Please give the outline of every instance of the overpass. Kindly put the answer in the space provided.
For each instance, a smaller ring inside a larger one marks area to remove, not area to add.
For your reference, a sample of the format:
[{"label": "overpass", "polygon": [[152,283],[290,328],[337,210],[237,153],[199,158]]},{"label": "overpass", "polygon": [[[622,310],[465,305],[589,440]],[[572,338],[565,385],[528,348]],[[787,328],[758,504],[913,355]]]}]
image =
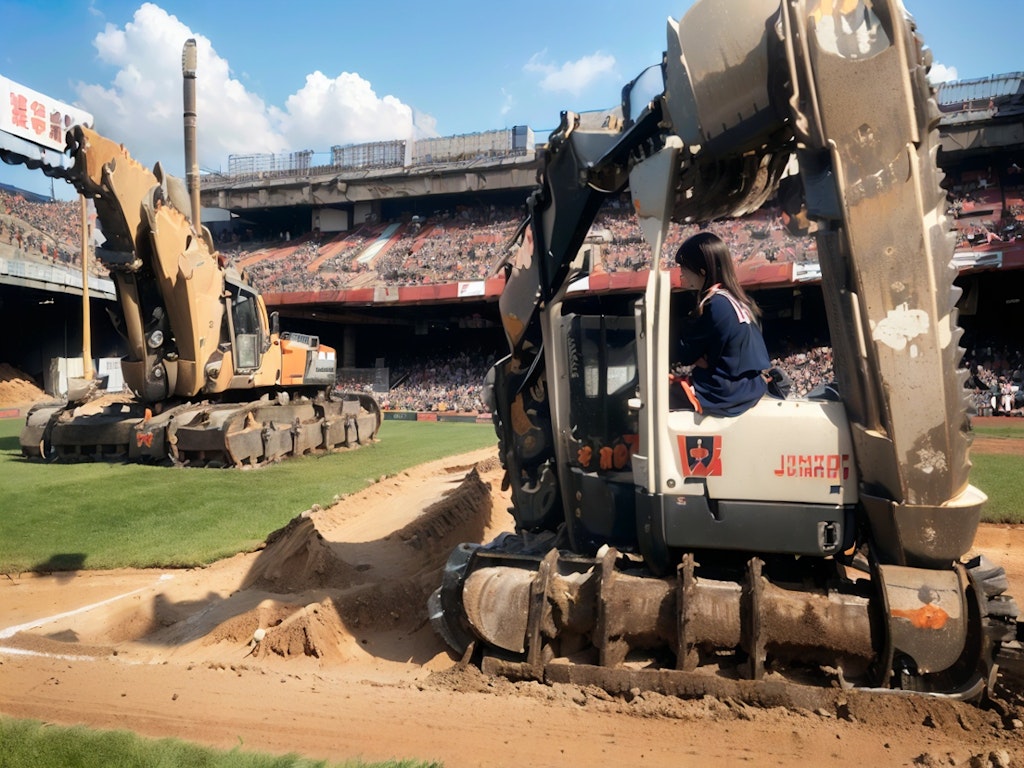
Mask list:
[{"label": "overpass", "polygon": [[344,231],[370,220],[380,220],[382,203],[438,196],[471,196],[476,193],[532,189],[535,185],[539,162],[534,151],[507,157],[382,168],[346,168],[334,166],[317,166],[293,170],[264,172],[239,178],[210,173],[203,176],[200,196],[203,207],[223,209],[244,218],[261,218],[273,209],[302,209],[311,212],[305,227],[326,232]]},{"label": "overpass", "polygon": [[944,83],[938,89],[937,99],[942,113],[940,128],[942,154],[954,156],[956,160],[962,162],[970,158],[991,156],[994,152],[1024,148],[1024,71],[977,79]]}]

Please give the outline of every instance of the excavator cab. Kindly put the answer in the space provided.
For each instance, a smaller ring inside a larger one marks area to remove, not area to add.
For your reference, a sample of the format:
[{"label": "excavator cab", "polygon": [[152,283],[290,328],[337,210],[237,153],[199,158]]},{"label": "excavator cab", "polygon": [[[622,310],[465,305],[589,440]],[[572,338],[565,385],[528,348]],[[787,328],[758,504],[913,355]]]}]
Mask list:
[{"label": "excavator cab", "polygon": [[251,373],[260,367],[263,354],[269,349],[270,341],[265,312],[260,314],[257,293],[245,285],[226,280],[226,288],[230,298],[230,312],[225,314],[229,325],[228,332],[234,356],[234,367],[237,372]]},{"label": "excavator cab", "polygon": [[652,572],[669,573],[684,551],[705,550],[753,553],[763,556],[830,557],[852,546],[855,542],[858,477],[849,426],[841,402],[818,399],[765,397],[745,413],[732,417],[696,413],[693,409],[671,409],[669,401],[669,365],[675,340],[670,321],[673,306],[669,275],[653,276],[658,267],[652,266],[652,284],[636,309],[637,337],[643,341],[642,356],[658,364],[640,367],[638,397],[630,404],[640,413],[653,409],[652,418],[641,418],[637,471],[638,546]]}]

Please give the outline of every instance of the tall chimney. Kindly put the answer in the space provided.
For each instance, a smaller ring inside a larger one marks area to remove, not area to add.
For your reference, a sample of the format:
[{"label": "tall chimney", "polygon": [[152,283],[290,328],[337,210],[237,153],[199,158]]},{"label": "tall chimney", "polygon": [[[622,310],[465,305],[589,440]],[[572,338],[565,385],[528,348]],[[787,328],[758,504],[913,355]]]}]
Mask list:
[{"label": "tall chimney", "polygon": [[196,138],[196,80],[197,56],[195,39],[188,39],[184,45],[182,57],[183,90],[184,112],[184,143],[186,174],[186,181],[192,208],[192,223],[196,233],[201,233],[200,200],[200,184]]}]

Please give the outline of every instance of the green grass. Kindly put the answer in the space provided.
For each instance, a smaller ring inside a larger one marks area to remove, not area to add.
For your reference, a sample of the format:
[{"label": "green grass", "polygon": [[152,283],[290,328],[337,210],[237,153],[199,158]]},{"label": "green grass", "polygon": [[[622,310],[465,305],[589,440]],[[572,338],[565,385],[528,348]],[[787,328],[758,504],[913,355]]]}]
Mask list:
[{"label": "green grass", "polygon": [[974,424],[972,428],[977,435],[989,437],[1002,438],[1024,439],[1024,419],[1012,418],[1007,418],[996,426],[982,425]]},{"label": "green grass", "polygon": [[386,421],[381,428],[379,442],[347,452],[296,459],[255,471],[211,470],[109,463],[47,464],[23,460],[17,437],[23,421],[15,419],[0,422],[0,573],[130,567],[186,567],[200,565],[253,548],[275,529],[314,504],[328,506],[336,495],[353,493],[382,478],[424,462],[496,444],[493,427],[481,424]]},{"label": "green grass", "polygon": [[987,455],[972,453],[971,483],[986,493],[990,499],[982,511],[982,519],[986,522],[1019,524],[1024,523],[1024,460],[1018,455],[991,454]]},{"label": "green grass", "polygon": [[125,731],[95,731],[80,726],[72,727],[55,726],[35,721],[0,717],[0,768],[51,768],[58,766],[81,768],[178,768],[185,765],[194,768],[372,768],[438,768],[442,764],[410,761],[393,761],[371,764],[358,761],[335,763],[305,759],[296,755],[274,756],[236,750],[227,751],[210,749],[175,739],[147,739]]},{"label": "green grass", "polygon": [[[971,453],[972,468],[970,481],[990,497],[983,511],[983,520],[989,522],[1019,524],[1024,523],[1024,463],[1020,456],[992,454],[981,454],[975,451]],[[973,425],[974,432],[980,436],[1004,439],[1024,439],[1024,419],[1005,418],[996,425]]]},{"label": "green grass", "polygon": [[[419,463],[495,444],[494,432],[490,425],[385,421],[378,442],[354,451],[292,460],[256,471],[186,469],[126,464],[46,464],[22,460],[17,437],[22,423],[20,418],[0,421],[0,573],[132,567],[187,567],[206,564],[257,546],[269,533],[314,504],[329,505],[336,495],[356,492],[385,475],[391,475]],[[1024,523],[1024,464],[1019,457],[973,453],[972,482],[990,496],[982,517],[989,522]],[[1015,437],[1024,435],[1024,420],[1008,420],[1005,425],[975,428],[979,435]]]}]

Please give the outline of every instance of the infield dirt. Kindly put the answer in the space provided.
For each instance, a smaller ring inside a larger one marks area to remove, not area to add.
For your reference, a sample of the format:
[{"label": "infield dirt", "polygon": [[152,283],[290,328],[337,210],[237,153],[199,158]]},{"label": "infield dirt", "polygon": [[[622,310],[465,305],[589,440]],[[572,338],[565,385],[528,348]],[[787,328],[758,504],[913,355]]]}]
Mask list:
[{"label": "infield dirt", "polygon": [[[491,679],[451,658],[426,621],[425,601],[450,550],[461,541],[486,541],[512,525],[493,448],[401,472],[327,509],[314,509],[271,536],[261,551],[232,557],[204,569],[26,574],[0,578],[0,711],[5,715],[136,731],[149,736],[174,736],[212,745],[334,759],[412,758],[443,761],[447,766],[708,765],[842,766],[891,765],[1024,765],[1024,693],[1019,669],[1005,672],[999,689],[1009,708],[1003,711],[917,697],[850,694],[842,706],[826,711],[752,707],[723,697],[684,700],[638,691],[619,698],[591,688]],[[975,548],[1007,568],[1012,590],[1024,595],[1024,532],[1014,526],[981,526]],[[994,448],[977,443],[975,450],[1007,450],[1011,441],[1000,440]],[[251,642],[257,627],[267,631],[258,647]]]}]

